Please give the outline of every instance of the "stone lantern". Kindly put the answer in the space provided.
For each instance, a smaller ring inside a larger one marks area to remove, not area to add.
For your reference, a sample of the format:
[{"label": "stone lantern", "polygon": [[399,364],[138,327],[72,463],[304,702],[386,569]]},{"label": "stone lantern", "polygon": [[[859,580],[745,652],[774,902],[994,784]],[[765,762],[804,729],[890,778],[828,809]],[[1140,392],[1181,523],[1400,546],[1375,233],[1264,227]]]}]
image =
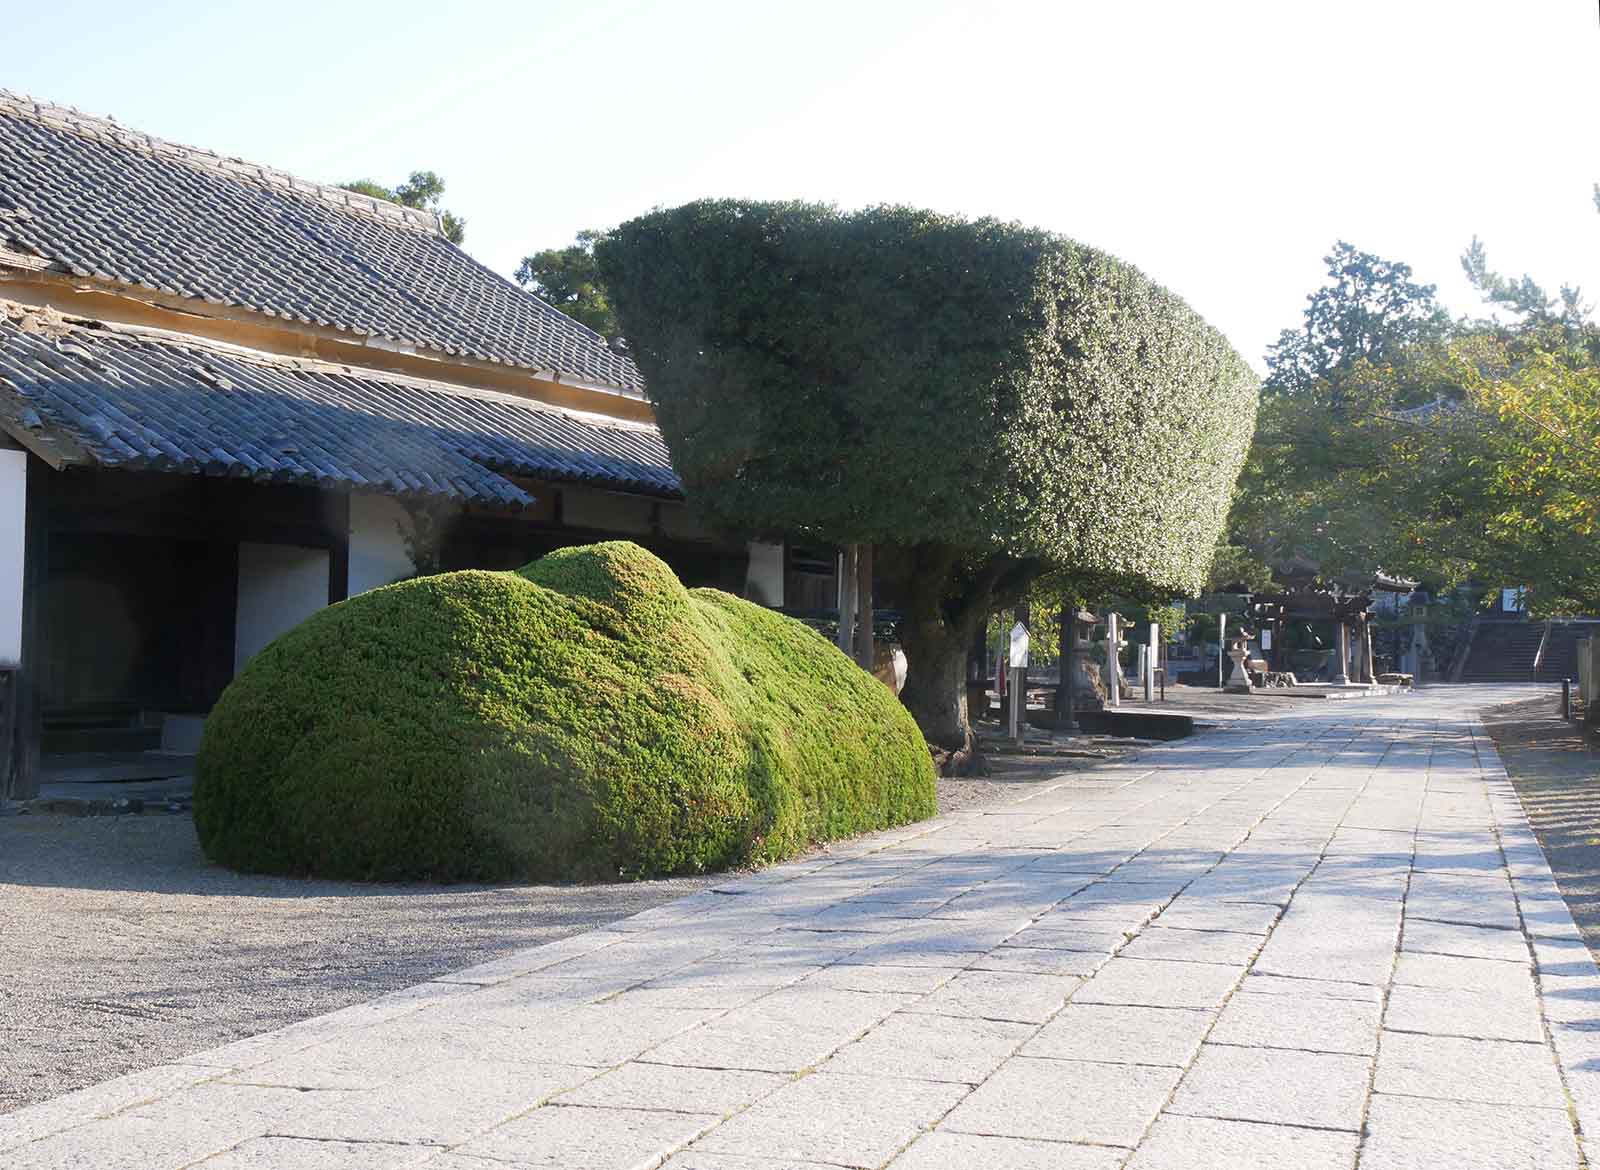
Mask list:
[{"label": "stone lantern", "polygon": [[1063,650],[1061,658],[1061,683],[1057,693],[1057,729],[1074,734],[1078,731],[1077,712],[1081,706],[1087,706],[1092,698],[1093,705],[1098,706],[1098,697],[1091,689],[1086,695],[1080,692],[1079,674],[1082,660],[1081,655],[1090,645],[1090,638],[1097,621],[1095,614],[1082,610],[1069,614],[1064,610],[1062,616]]},{"label": "stone lantern", "polygon": [[1225,691],[1231,693],[1251,693],[1253,689],[1245,664],[1248,656],[1248,643],[1253,636],[1250,631],[1241,628],[1230,637],[1227,654],[1233,663],[1233,669],[1224,686]]}]

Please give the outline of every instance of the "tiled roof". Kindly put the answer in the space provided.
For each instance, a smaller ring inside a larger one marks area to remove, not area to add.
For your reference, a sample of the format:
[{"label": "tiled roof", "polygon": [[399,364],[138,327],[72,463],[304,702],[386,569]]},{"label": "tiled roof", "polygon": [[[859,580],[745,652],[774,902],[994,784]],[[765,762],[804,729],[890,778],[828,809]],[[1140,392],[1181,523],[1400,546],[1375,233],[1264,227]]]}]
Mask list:
[{"label": "tiled roof", "polygon": [[324,362],[280,357],[168,333],[64,318],[56,313],[0,302],[0,428],[33,445],[53,447],[70,457],[109,467],[246,477],[260,481],[369,490],[403,496],[435,496],[514,507],[529,503],[529,496],[501,473],[664,496],[679,495],[679,483],[655,427],[572,412],[504,394],[472,391],[398,375],[381,375]]},{"label": "tiled roof", "polygon": [[71,273],[401,343],[449,355],[466,356],[635,392],[643,387],[635,366],[600,336],[475,261],[442,237],[435,216],[296,178],[282,172],[155,139],[117,124],[0,90],[0,246],[37,256]]}]

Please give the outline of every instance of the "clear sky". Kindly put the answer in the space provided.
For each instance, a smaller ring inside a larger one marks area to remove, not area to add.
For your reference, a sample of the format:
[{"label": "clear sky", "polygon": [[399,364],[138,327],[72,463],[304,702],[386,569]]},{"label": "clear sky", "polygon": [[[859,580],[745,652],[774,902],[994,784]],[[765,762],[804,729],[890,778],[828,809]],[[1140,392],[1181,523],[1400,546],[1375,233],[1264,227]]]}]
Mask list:
[{"label": "clear sky", "polygon": [[1114,251],[1182,294],[1256,364],[1281,327],[1295,324],[1335,239],[1411,263],[1456,312],[1477,308],[1457,260],[1474,233],[1484,238],[1495,266],[1554,285],[1570,280],[1600,299],[1600,220],[1590,196],[1600,172],[1591,123],[1600,71],[1600,34],[1593,0],[1049,0],[981,3],[940,0],[658,0],[385,2],[55,0],[5,6],[0,85],[117,118],[137,129],[336,182],[364,176],[392,183],[419,167],[437,170],[448,182],[446,205],[468,219],[467,250],[508,275],[523,255],[647,210],[703,196],[798,197],[855,206],[888,201],[1028,221]]}]

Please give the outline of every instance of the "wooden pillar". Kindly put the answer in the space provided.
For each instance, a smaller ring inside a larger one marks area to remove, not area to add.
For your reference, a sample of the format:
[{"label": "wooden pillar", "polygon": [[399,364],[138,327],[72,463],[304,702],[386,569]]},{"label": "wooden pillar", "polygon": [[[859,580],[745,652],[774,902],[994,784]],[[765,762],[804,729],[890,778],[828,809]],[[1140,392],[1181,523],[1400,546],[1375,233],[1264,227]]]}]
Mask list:
[{"label": "wooden pillar", "polygon": [[42,728],[42,685],[47,648],[44,637],[48,571],[49,477],[55,473],[39,458],[29,457],[26,470],[23,617],[21,667],[17,675],[14,696],[16,702],[15,757],[11,793],[12,799],[31,799],[39,795]]},{"label": "wooden pillar", "polygon": [[18,728],[17,712],[21,682],[17,668],[21,659],[25,625],[27,518],[27,481],[33,459],[24,451],[6,445],[0,439],[0,799],[10,794],[16,769]]},{"label": "wooden pillar", "polygon": [[858,619],[855,647],[856,661],[869,673],[873,670],[875,653],[873,631],[874,617],[872,591],[873,587],[873,544],[864,543],[857,546],[857,575],[856,596]]},{"label": "wooden pillar", "polygon": [[328,508],[327,521],[330,531],[328,604],[334,604],[346,600],[349,594],[350,496],[349,491],[340,491],[333,494]]},{"label": "wooden pillar", "polygon": [[967,677],[969,684],[980,683],[987,686],[990,676],[988,665],[989,646],[987,638],[987,619],[978,624],[974,630],[972,643],[969,647]]},{"label": "wooden pillar", "polygon": [[857,545],[850,544],[842,547],[839,560],[838,579],[838,599],[839,621],[836,643],[839,649],[847,655],[854,657],[854,630],[855,592],[857,580]]}]

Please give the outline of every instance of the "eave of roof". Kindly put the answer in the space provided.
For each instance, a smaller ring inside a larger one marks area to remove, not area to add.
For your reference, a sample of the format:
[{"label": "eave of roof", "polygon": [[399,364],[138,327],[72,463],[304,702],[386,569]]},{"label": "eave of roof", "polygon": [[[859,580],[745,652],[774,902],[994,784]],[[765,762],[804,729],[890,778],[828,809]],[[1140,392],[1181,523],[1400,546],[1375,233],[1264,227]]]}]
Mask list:
[{"label": "eave of roof", "polygon": [[586,485],[674,499],[682,492],[656,428],[557,408],[523,398],[313,360],[289,358],[165,331],[83,320],[0,300],[0,428],[52,462],[223,476],[408,496],[432,496],[515,509],[531,499],[507,474]]}]

